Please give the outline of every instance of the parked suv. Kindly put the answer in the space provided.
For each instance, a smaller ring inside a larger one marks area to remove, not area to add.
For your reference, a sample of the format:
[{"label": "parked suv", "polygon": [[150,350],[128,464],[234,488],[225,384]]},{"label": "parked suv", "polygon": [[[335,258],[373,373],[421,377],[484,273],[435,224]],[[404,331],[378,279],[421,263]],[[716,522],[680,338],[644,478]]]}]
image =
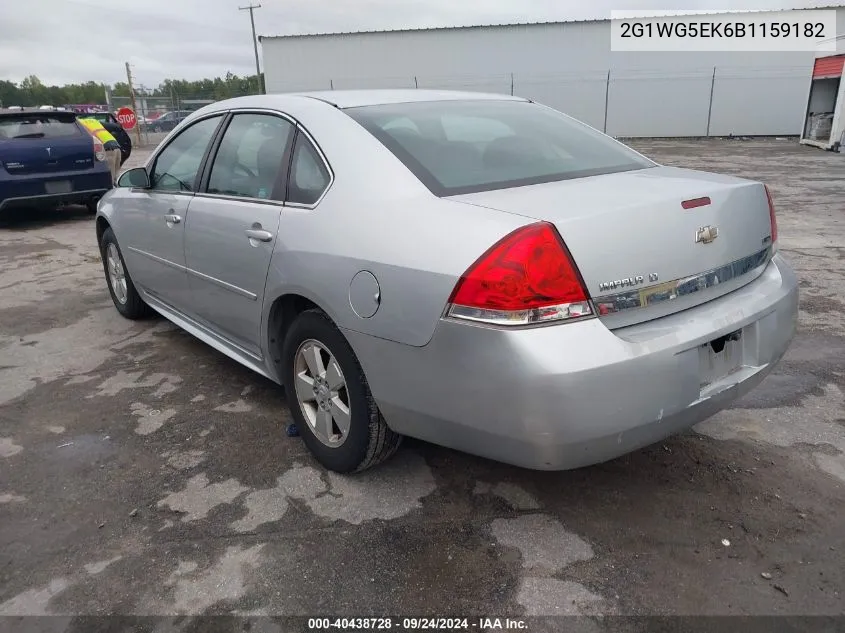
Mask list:
[{"label": "parked suv", "polygon": [[52,206],[71,203],[83,203],[95,212],[97,200],[111,188],[112,182],[103,146],[77,120],[77,116],[74,112],[26,110],[20,111],[0,110],[0,211],[17,206]]}]

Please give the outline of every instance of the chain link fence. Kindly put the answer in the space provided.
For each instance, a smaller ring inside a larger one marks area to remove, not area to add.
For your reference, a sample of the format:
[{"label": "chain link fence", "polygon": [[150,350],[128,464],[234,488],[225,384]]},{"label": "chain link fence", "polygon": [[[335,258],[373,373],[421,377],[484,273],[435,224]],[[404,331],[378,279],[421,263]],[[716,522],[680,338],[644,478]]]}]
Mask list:
[{"label": "chain link fence", "polygon": [[[590,69],[545,73],[503,73],[484,75],[414,75],[383,77],[349,76],[320,78],[313,75],[300,79],[267,75],[267,91],[273,93],[372,88],[443,89],[510,94],[529,98],[558,109],[612,136],[623,138],[798,135],[806,108],[810,78],[808,69],[802,66],[756,68],[755,67],[690,67],[681,71],[643,68],[623,69]],[[166,96],[135,95],[137,129],[131,132],[133,144],[142,147],[156,146],[186,116],[208,104],[227,98],[255,94],[253,86],[182,94],[174,92]],[[132,105],[129,97],[111,96],[112,110]]]},{"label": "chain link fence", "polygon": [[[174,94],[167,96],[151,96],[135,93],[135,111],[137,122],[136,128],[129,132],[135,147],[154,147],[180,122],[191,113],[211,103],[220,100],[220,97],[212,93]],[[110,95],[110,103],[112,111],[125,107],[133,108],[131,97]],[[253,93],[229,94],[222,98],[248,95]]]},{"label": "chain link fence", "polygon": [[555,108],[615,137],[628,138],[759,136],[797,136],[801,131],[802,116],[806,109],[812,69],[806,66],[714,66],[678,68],[602,68],[565,71],[435,75],[415,74],[384,76],[320,76],[315,72],[295,74],[299,70],[282,65],[276,67],[267,60],[266,91],[275,93],[368,88],[414,88],[488,92],[525,97]]}]

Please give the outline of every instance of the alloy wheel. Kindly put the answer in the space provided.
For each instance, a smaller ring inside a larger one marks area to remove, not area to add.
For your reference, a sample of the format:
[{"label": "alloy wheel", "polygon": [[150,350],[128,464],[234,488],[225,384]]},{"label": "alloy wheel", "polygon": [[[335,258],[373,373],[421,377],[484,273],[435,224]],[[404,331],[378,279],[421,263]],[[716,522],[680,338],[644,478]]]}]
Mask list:
[{"label": "alloy wheel", "polygon": [[313,339],[308,339],[299,346],[295,356],[294,378],[296,397],[304,417],[314,435],[322,443],[332,448],[337,448],[343,444],[349,433],[351,421],[351,408],[345,377],[339,364],[334,356],[325,345]]},{"label": "alloy wheel", "polygon": [[128,289],[125,271],[116,246],[114,243],[109,243],[106,252],[106,262],[109,275],[109,279],[112,290],[116,298],[120,304],[126,304],[128,297]]}]

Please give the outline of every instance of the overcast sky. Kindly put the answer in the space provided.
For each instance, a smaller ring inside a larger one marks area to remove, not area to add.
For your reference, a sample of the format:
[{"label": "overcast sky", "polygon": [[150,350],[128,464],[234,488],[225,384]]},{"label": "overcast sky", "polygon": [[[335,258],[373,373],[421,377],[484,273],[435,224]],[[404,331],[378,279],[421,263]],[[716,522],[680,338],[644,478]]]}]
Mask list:
[{"label": "overcast sky", "polygon": [[[228,71],[242,75],[255,71],[248,12],[237,10],[249,0],[0,0],[0,78],[18,81],[33,73],[48,85],[91,80],[109,83],[126,80],[124,62],[131,62],[137,84],[152,88],[166,78],[196,79],[223,75]],[[255,11],[257,34],[268,35],[594,18],[607,18],[611,9],[643,9],[684,10],[726,8],[710,0],[677,0],[671,3],[642,0],[589,0],[562,0],[252,0],[263,7]],[[735,9],[800,8],[838,4],[815,0],[733,0],[721,3]]]}]

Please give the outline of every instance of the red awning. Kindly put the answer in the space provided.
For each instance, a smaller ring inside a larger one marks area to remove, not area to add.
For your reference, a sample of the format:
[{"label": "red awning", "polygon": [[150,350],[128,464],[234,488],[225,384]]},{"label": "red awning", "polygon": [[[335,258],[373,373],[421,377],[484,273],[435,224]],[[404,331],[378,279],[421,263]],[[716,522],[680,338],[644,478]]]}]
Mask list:
[{"label": "red awning", "polygon": [[813,76],[814,79],[822,78],[839,77],[843,74],[843,66],[845,66],[845,55],[837,55],[821,58],[817,58],[814,65]]}]

